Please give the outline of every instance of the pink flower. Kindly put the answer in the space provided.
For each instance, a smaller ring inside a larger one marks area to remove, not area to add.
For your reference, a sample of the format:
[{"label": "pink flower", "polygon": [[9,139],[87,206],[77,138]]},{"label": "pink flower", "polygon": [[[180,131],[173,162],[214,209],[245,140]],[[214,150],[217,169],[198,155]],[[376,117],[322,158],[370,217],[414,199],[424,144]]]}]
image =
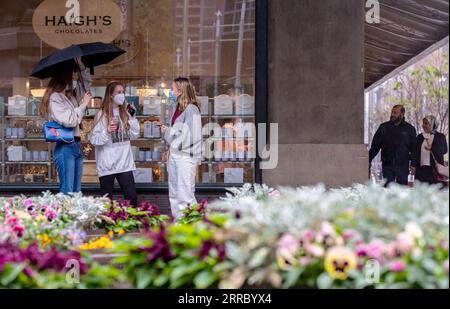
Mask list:
[{"label": "pink flower", "polygon": [[22,225],[18,224],[12,227],[12,228],[15,233],[17,236],[17,237],[21,238],[23,237],[25,233],[25,229]]},{"label": "pink flower", "polygon": [[368,256],[369,249],[367,244],[363,243],[361,243],[356,246],[356,253],[358,257],[364,257]]},{"label": "pink flower", "polygon": [[403,272],[406,268],[406,266],[404,262],[399,260],[395,261],[393,261],[391,265],[391,271],[394,272],[398,273]]},{"label": "pink flower", "polygon": [[278,190],[274,190],[268,194],[270,195],[268,196],[276,198],[277,197],[281,196],[281,194]]},{"label": "pink flower", "polygon": [[316,236],[314,231],[312,229],[308,229],[304,231],[303,231],[302,235],[302,239],[303,241],[308,243],[312,241],[315,237]]},{"label": "pink flower", "polygon": [[24,205],[27,211],[30,212],[34,210],[35,209],[35,205],[33,201],[34,200],[29,199],[25,199],[23,202]]},{"label": "pink flower", "polygon": [[442,240],[440,243],[442,249],[447,250],[449,249],[449,245],[447,241],[446,240]]},{"label": "pink flower", "polygon": [[413,237],[407,233],[399,233],[401,234],[397,235],[396,243],[396,247],[399,252],[404,254],[409,252],[411,251],[413,247],[415,242]]},{"label": "pink flower", "polygon": [[297,240],[290,234],[285,233],[281,238],[279,242],[278,249],[280,255],[286,258],[290,258],[294,256],[298,250],[299,248],[299,244]]},{"label": "pink flower", "polygon": [[311,265],[311,261],[312,261],[310,257],[301,257],[299,261],[299,262],[302,267],[305,267],[309,265],[310,263]]},{"label": "pink flower", "polygon": [[9,217],[6,222],[8,225],[13,226],[20,224],[20,222],[19,218],[15,217]]},{"label": "pink flower", "polygon": [[59,213],[60,212],[62,208],[60,203],[59,202],[55,202],[54,206],[55,210]]},{"label": "pink flower", "polygon": [[355,238],[359,238],[359,233],[357,231],[353,230],[345,230],[343,233],[343,237],[346,242],[350,240]]},{"label": "pink flower", "polygon": [[328,235],[330,236],[335,234],[335,230],[332,224],[328,222],[323,222],[321,226],[321,231],[319,232],[323,235]]},{"label": "pink flower", "polygon": [[314,244],[307,244],[306,243],[305,248],[308,254],[312,256],[312,257],[319,258],[323,257],[325,252],[324,248],[318,245]]},{"label": "pink flower", "polygon": [[45,217],[46,216],[48,221],[51,222],[53,222],[57,217],[57,213],[51,209],[49,208],[48,208],[45,213]]},{"label": "pink flower", "polygon": [[373,240],[370,244],[369,246],[369,250],[368,255],[373,258],[379,261],[383,261],[384,259],[384,255],[385,247],[384,243],[380,240]]},{"label": "pink flower", "polygon": [[356,248],[356,252],[357,256],[362,257],[367,257],[372,258],[380,262],[384,262],[384,254],[386,250],[385,245],[381,240],[374,240],[369,244],[361,243],[357,244]]}]

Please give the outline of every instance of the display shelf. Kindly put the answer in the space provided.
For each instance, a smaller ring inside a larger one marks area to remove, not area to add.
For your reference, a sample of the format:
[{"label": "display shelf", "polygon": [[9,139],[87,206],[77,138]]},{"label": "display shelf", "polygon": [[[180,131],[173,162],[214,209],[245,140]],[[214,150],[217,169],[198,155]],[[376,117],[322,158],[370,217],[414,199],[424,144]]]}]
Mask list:
[{"label": "display shelf", "polygon": [[33,118],[42,118],[38,115],[4,115],[3,117],[6,119],[16,119]]},{"label": "display shelf", "polygon": [[33,165],[52,165],[52,162],[46,161],[6,161],[1,164],[10,165],[18,164],[22,165],[24,164]]},{"label": "display shelf", "polygon": [[7,142],[19,142],[17,141],[32,142],[45,141],[45,139],[43,138],[4,138],[6,139],[2,139],[2,141]]},{"label": "display shelf", "polygon": [[[5,180],[10,178],[14,171],[33,165],[40,166],[48,166],[48,181],[41,185],[44,186],[57,183],[57,174],[55,169],[55,165],[52,159],[54,144],[46,142],[44,138],[34,137],[27,137],[26,127],[24,138],[4,138],[6,135],[6,127],[23,127],[19,125],[24,121],[29,120],[38,121],[42,117],[35,115],[4,115],[0,117],[0,138],[2,142],[0,145],[2,152],[0,158],[0,179],[6,184]],[[218,161],[213,158],[202,160],[199,166],[199,174],[198,179],[202,180],[202,172],[226,168],[239,168],[243,169],[247,180],[249,174],[255,175],[255,160],[222,160]],[[17,145],[24,145],[30,152],[37,149],[48,151],[49,157],[49,161],[7,161],[7,148],[11,145]],[[214,99],[209,98],[209,114],[205,114],[201,115],[203,122],[218,123],[223,127],[223,122],[235,123],[241,120],[245,122],[254,122],[256,115],[240,115],[235,113],[228,115],[214,115]],[[151,151],[157,150],[162,152],[167,151],[167,145],[162,137],[154,138],[145,138],[142,131],[140,138],[130,141],[132,145],[144,150]],[[149,184],[155,186],[167,187],[167,174],[166,167],[168,162],[160,161],[137,161],[136,159],[135,163],[138,168],[151,168],[155,171],[160,170],[161,174],[160,178],[161,182]],[[251,137],[219,137],[207,135],[202,137],[202,142],[233,142],[239,144],[240,141],[246,147],[257,141],[254,135]],[[141,125],[147,121],[159,121],[163,123],[169,123],[169,110],[173,109],[173,106],[163,106],[161,114],[135,115]],[[83,186],[94,183],[95,184],[96,173],[95,168],[96,161],[91,153],[88,159],[83,160],[87,167],[83,169]],[[95,115],[92,114],[84,116],[87,133],[93,128],[90,128]],[[211,182],[213,187],[224,185],[222,172],[222,176],[212,177]],[[90,142],[87,140],[83,140],[83,145]],[[94,151],[95,146],[89,151]],[[142,184],[137,184],[137,186],[142,186]],[[199,185],[204,182],[200,181]]]},{"label": "display shelf", "polygon": [[136,115],[137,120],[138,119],[153,118],[162,118],[162,116],[157,114],[152,114],[148,115]]},{"label": "display shelf", "polygon": [[247,118],[255,118],[255,115],[212,115],[209,117],[217,119],[230,119]]},{"label": "display shelf", "polygon": [[131,140],[131,142],[138,141],[161,141],[164,139],[160,138],[146,138],[142,137],[137,139]]}]

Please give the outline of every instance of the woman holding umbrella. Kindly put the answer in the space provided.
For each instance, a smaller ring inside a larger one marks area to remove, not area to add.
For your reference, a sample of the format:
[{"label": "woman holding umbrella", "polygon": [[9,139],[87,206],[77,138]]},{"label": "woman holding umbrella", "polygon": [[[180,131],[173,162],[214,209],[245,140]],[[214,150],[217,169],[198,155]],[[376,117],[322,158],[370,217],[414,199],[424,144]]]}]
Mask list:
[{"label": "woman holding umbrella", "polygon": [[70,61],[60,66],[58,71],[52,75],[45,93],[40,108],[40,114],[43,119],[49,119],[56,122],[65,127],[74,129],[74,135],[75,139],[73,143],[57,142],[54,151],[54,159],[57,170],[60,183],[60,192],[66,194],[80,192],[81,188],[82,167],[83,161],[80,134],[80,127],[87,107],[91,99],[91,95],[88,91],[91,85],[91,80],[89,72],[81,61],[81,58],[76,58],[75,61]]}]

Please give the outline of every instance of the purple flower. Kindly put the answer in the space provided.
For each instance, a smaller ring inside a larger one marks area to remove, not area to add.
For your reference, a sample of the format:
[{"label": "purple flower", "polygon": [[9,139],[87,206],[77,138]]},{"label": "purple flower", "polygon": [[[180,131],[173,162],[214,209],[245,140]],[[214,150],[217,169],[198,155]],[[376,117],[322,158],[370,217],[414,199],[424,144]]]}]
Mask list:
[{"label": "purple flower", "polygon": [[404,262],[399,260],[395,261],[394,260],[391,264],[391,271],[394,272],[398,273],[403,272],[406,268],[406,266]]},{"label": "purple flower", "polygon": [[234,213],[234,214],[235,219],[239,219],[238,220],[241,218],[241,214],[239,210],[236,210]]},{"label": "purple flower", "polygon": [[226,256],[225,244],[218,244],[212,241],[204,241],[199,251],[199,257],[202,262],[206,257],[208,257],[211,250],[216,250],[218,255],[218,260],[221,261],[225,260]]},{"label": "purple flower", "polygon": [[31,268],[27,266],[27,267],[24,268],[23,273],[27,276],[31,278],[33,274],[33,272]]},{"label": "purple flower", "polygon": [[161,215],[158,207],[156,204],[153,204],[147,201],[143,201],[139,209],[140,211],[144,211],[148,212],[148,216],[159,216]]},{"label": "purple flower", "polygon": [[0,272],[2,271],[5,263],[26,263],[29,265],[25,267],[24,272],[27,276],[32,276],[32,267],[35,267],[40,270],[52,270],[60,272],[65,270],[68,261],[70,260],[78,262],[80,273],[84,274],[87,270],[87,265],[81,260],[80,253],[75,251],[60,252],[54,247],[48,251],[44,252],[39,251],[37,244],[33,244],[24,249],[21,249],[17,246],[9,242],[0,244]]},{"label": "purple flower", "polygon": [[199,203],[199,207],[198,211],[201,213],[204,213],[208,204],[208,201],[206,200],[202,200],[200,204]]},{"label": "purple flower", "polygon": [[128,202],[120,199],[117,205],[113,204],[109,209],[109,210],[105,215],[111,219],[115,221],[122,220],[127,220],[129,216],[128,212],[126,210],[127,207],[130,207]]},{"label": "purple flower", "polygon": [[147,237],[152,240],[152,247],[146,247],[140,248],[140,252],[147,252],[148,254],[147,258],[147,262],[150,263],[158,259],[162,259],[165,262],[167,262],[173,258],[173,255],[170,248],[170,245],[167,239],[167,232],[162,225],[159,232],[148,231]]}]

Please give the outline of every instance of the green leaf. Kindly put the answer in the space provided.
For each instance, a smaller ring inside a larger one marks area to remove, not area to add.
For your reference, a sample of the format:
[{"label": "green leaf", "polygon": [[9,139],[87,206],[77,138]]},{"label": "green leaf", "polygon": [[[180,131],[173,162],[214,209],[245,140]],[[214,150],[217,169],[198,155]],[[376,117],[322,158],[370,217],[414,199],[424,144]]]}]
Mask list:
[{"label": "green leaf", "polygon": [[302,268],[295,268],[294,270],[290,271],[286,274],[286,278],[283,287],[284,289],[289,288],[295,285],[303,272],[304,269]]},{"label": "green leaf", "polygon": [[332,287],[334,280],[327,274],[329,273],[323,272],[317,279],[317,284],[320,290],[321,289],[329,289]]},{"label": "green leaf", "polygon": [[156,287],[162,287],[167,283],[169,279],[169,275],[165,274],[159,274],[155,279],[153,282],[153,283],[155,286]]},{"label": "green leaf", "polygon": [[138,270],[136,276],[136,285],[137,289],[143,289],[149,286],[150,283],[152,279],[152,277],[149,272],[140,270]]},{"label": "green leaf", "polygon": [[25,265],[23,264],[14,264],[8,263],[6,264],[5,264],[0,278],[0,282],[2,286],[6,287],[18,277],[25,267]]},{"label": "green leaf", "polygon": [[187,273],[188,273],[189,269],[190,268],[186,265],[182,265],[184,266],[179,266],[173,269],[173,270],[170,275],[170,280],[172,281],[176,281]]},{"label": "green leaf", "polygon": [[256,268],[261,266],[264,262],[266,258],[270,251],[269,248],[265,247],[258,249],[255,253],[251,258],[248,264],[248,267],[251,268]]},{"label": "green leaf", "polygon": [[194,283],[197,289],[204,289],[210,287],[217,279],[217,278],[212,271],[208,270],[205,270],[201,272],[194,278]]}]

